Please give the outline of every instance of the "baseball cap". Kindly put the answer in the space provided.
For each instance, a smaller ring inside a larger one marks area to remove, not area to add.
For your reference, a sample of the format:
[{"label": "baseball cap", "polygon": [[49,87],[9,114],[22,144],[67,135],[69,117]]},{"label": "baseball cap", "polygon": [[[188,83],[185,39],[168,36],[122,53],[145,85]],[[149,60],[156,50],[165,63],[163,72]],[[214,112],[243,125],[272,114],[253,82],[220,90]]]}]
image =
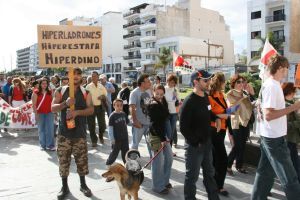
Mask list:
[{"label": "baseball cap", "polygon": [[192,84],[194,80],[199,79],[208,79],[212,77],[214,75],[204,70],[196,70],[198,71],[194,71],[191,75],[191,82]]}]

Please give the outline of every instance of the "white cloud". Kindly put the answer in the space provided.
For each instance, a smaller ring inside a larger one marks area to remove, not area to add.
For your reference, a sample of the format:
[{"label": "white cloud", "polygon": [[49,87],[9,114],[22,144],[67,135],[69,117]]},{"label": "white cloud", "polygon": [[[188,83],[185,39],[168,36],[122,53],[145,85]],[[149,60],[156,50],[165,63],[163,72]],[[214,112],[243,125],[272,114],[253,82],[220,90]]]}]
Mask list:
[{"label": "white cloud", "polygon": [[[1,24],[0,47],[0,72],[6,67],[6,70],[10,70],[10,61],[12,56],[12,64],[14,69],[16,58],[16,50],[22,48],[29,46],[37,41],[37,34],[36,28],[37,24],[58,24],[59,21],[65,18],[73,18],[77,16],[96,17],[108,11],[122,11],[130,7],[143,3],[143,2],[164,4],[165,0],[81,0],[0,0],[0,19]],[[235,49],[240,51],[246,47],[246,38],[243,37],[246,35],[246,0],[202,0],[203,7],[219,11],[225,18],[226,23],[231,27],[231,35],[235,42]],[[176,0],[166,0],[166,4],[173,4]]]}]

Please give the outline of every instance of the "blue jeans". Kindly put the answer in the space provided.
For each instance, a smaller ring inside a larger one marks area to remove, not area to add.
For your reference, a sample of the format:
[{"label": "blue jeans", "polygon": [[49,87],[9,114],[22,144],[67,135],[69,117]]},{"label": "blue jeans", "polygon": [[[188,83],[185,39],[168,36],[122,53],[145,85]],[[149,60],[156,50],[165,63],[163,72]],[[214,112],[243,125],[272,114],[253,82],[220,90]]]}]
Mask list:
[{"label": "blue jeans", "polygon": [[38,124],[39,142],[41,147],[44,148],[51,148],[55,146],[54,139],[54,117],[53,113],[50,113],[46,114],[38,114],[39,116]]},{"label": "blue jeans", "polygon": [[298,177],[299,184],[300,182],[300,163],[298,154],[297,145],[296,143],[289,142],[287,143],[288,145],[288,149],[289,147],[292,162],[295,169],[297,173]]},{"label": "blue jeans", "polygon": [[300,195],[300,185],[298,181],[297,175],[292,163],[289,150],[288,151],[287,143],[284,137],[275,138],[271,138],[261,137],[261,145],[260,147],[261,151],[261,155],[260,159],[256,173],[251,200],[263,200],[267,199],[267,197],[273,185],[276,174],[279,179],[288,200],[294,200],[299,199]]},{"label": "blue jeans", "polygon": [[177,117],[177,113],[173,113],[175,114],[170,114],[167,120],[166,121],[166,131],[168,139],[173,140],[173,138],[176,126]]},{"label": "blue jeans", "polygon": [[[159,153],[155,159],[153,160],[151,169],[152,173],[152,187],[153,191],[158,192],[160,192],[165,189],[165,186],[170,183],[169,182],[173,160],[173,158],[172,151],[170,143],[166,143],[166,145],[163,150]],[[153,155],[157,153],[152,151]]]},{"label": "blue jeans", "polygon": [[149,125],[142,125],[142,128],[140,128],[132,127],[132,138],[131,149],[135,149],[138,150],[138,147],[143,135],[145,136],[145,141],[147,145],[148,151],[151,159],[152,158],[152,154],[151,151],[150,146],[147,139],[149,130]]},{"label": "blue jeans", "polygon": [[214,178],[215,172],[213,165],[212,146],[211,142],[209,139],[207,142],[196,147],[191,145],[187,144],[185,155],[186,167],[186,172],[184,186],[184,192],[185,200],[195,200],[196,190],[196,183],[198,179],[201,165],[203,169],[203,182],[207,192],[209,200],[219,200],[218,191],[217,185]]}]

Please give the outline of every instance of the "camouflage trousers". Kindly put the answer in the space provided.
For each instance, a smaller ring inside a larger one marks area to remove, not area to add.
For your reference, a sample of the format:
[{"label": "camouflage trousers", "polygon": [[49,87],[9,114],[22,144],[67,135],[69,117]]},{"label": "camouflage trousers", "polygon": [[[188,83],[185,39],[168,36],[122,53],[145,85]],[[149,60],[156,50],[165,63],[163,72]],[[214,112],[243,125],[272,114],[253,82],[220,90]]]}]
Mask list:
[{"label": "camouflage trousers", "polygon": [[71,155],[73,155],[77,166],[77,171],[80,176],[83,176],[88,174],[89,173],[88,166],[88,157],[87,144],[86,139],[82,138],[76,138],[70,139],[65,137],[61,135],[58,135],[57,140],[57,152],[59,163],[59,172],[61,177],[68,177],[69,173],[69,170],[71,162]]}]

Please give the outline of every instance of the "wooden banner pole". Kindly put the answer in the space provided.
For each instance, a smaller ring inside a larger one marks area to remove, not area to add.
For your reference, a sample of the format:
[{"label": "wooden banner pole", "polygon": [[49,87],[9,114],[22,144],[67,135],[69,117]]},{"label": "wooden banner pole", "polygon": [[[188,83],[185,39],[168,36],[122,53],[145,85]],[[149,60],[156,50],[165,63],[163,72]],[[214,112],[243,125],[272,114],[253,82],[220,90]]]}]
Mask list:
[{"label": "wooden banner pole", "polygon": [[[73,67],[69,67],[68,70],[69,86],[69,96],[70,98],[74,98],[75,94],[74,89],[74,69]],[[73,22],[71,21],[67,21],[67,25],[72,26],[73,24]],[[75,110],[75,105],[71,105],[73,106],[70,106],[70,110]]]}]

